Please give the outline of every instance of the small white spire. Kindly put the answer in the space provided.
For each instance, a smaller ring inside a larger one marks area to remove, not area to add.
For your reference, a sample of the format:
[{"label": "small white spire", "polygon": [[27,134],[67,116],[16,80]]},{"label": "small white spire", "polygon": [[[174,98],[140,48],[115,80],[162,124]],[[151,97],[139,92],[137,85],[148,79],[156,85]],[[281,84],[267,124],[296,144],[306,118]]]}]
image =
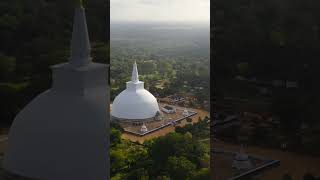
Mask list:
[{"label": "small white spire", "polygon": [[140,130],[142,133],[146,133],[148,130],[144,122],[143,125],[142,125]]},{"label": "small white spire", "polygon": [[69,62],[72,66],[83,66],[89,64],[91,61],[91,55],[90,57],[91,50],[88,32],[86,18],[85,11],[80,1],[79,5],[75,8],[74,19],[73,30],[72,34],[71,47],[71,56]]},{"label": "small white spire", "polygon": [[137,66],[136,61],[135,61],[133,65],[133,68],[131,81],[134,82],[139,82],[139,78]]}]

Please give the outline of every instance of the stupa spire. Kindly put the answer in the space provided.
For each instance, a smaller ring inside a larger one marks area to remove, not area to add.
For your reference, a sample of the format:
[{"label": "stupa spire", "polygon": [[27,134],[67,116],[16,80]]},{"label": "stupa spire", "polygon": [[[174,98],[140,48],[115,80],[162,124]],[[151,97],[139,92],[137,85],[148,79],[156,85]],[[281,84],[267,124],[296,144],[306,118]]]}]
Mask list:
[{"label": "stupa spire", "polygon": [[137,66],[136,61],[135,61],[133,65],[133,68],[131,80],[133,82],[139,82],[139,78]]},{"label": "stupa spire", "polygon": [[86,18],[85,14],[85,10],[82,5],[82,1],[78,0],[76,4],[76,6],[74,16],[73,30],[72,34],[71,47],[71,56],[69,62],[72,66],[83,66],[89,64],[91,61],[91,55],[90,57],[91,50],[88,32]]}]

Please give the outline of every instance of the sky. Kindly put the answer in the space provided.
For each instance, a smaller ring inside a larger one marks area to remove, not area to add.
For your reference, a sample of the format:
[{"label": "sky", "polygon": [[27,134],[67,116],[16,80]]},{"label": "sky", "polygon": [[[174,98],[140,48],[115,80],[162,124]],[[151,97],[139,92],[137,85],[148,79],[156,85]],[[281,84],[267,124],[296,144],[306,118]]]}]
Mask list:
[{"label": "sky", "polygon": [[210,0],[110,0],[111,21],[114,22],[120,21],[131,22],[200,22],[209,23],[210,19]]}]

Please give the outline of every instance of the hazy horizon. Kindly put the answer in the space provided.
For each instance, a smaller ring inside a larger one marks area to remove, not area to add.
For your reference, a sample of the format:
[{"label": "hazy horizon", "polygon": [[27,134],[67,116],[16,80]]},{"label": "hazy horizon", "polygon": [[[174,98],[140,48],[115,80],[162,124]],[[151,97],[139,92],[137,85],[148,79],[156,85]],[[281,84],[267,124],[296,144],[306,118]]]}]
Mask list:
[{"label": "hazy horizon", "polygon": [[187,25],[206,26],[210,28],[210,20],[209,22],[205,21],[133,21],[115,20],[111,20],[110,22],[111,26],[113,24],[128,24],[135,25],[133,24],[142,25],[169,25]]},{"label": "hazy horizon", "polygon": [[210,0],[132,0],[128,1],[118,0],[111,0],[110,4],[111,18],[111,23],[177,23],[200,24],[209,24],[210,20]]}]

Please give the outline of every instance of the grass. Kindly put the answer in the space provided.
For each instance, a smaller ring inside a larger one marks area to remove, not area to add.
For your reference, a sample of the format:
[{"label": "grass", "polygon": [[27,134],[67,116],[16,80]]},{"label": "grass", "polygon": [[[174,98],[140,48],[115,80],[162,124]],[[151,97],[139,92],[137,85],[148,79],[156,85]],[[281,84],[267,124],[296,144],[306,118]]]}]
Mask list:
[{"label": "grass", "polygon": [[0,83],[0,88],[7,88],[12,89],[16,91],[18,91],[27,87],[30,83],[28,82],[15,83],[11,83],[7,82],[9,83]]}]

